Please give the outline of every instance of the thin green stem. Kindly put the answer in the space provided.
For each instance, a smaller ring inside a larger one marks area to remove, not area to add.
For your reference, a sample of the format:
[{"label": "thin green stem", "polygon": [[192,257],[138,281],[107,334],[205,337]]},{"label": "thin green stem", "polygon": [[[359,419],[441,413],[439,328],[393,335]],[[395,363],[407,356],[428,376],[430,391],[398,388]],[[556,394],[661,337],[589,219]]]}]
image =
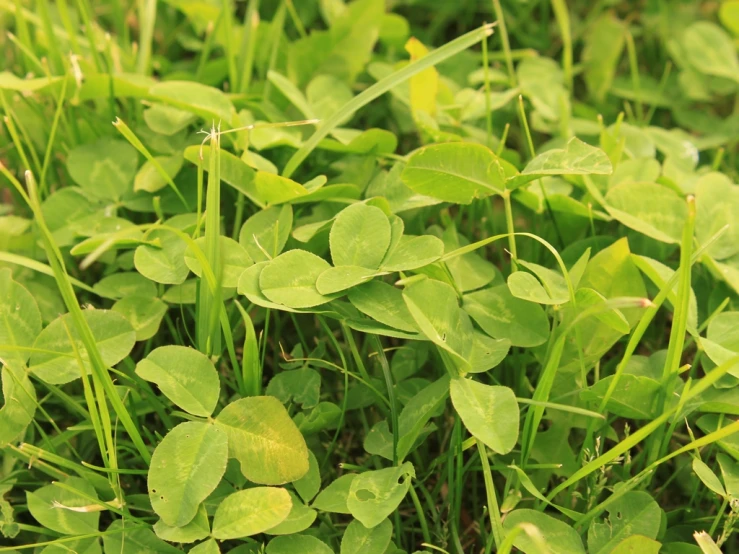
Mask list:
[{"label": "thin green stem", "polygon": [[40,190],[42,195],[46,195],[46,174],[52,158],[52,150],[64,104],[65,102],[67,86],[69,81],[68,79],[63,79],[60,93],[57,102],[57,106],[53,120],[45,153],[40,175]]},{"label": "thin green stem", "polygon": [[152,51],[152,46],[156,16],[157,0],[138,0],[139,26],[140,31],[139,38],[139,48],[136,67],[136,71],[141,74],[148,74]]},{"label": "thin green stem", "polygon": [[492,0],[493,7],[498,26],[509,78],[509,83],[511,87],[517,86],[517,82],[513,64],[513,59],[504,15],[499,0]]},{"label": "thin green stem", "polygon": [[490,85],[489,72],[488,49],[488,38],[486,37],[481,41],[482,47],[482,56],[484,75],[485,110],[486,118],[486,144],[490,147],[492,136],[492,114],[490,100]]},{"label": "thin green stem", "polygon": [[62,297],[68,310],[71,314],[71,318],[84,345],[93,371],[93,376],[98,380],[114,410],[120,419],[144,462],[148,465],[151,457],[138,429],[119,397],[91,330],[83,314],[82,310],[73,290],[64,264],[61,252],[55,243],[46,223],[39,201],[36,182],[32,174],[27,170],[26,177],[28,188],[29,207],[33,210],[36,223],[41,231],[41,238]]},{"label": "thin green stem", "polygon": [[423,507],[413,485],[411,485],[409,492],[416,511],[424,542],[428,544],[432,542],[427,520]]},{"label": "thin green stem", "polygon": [[217,33],[224,16],[224,10],[220,10],[217,18],[214,23],[213,21],[209,21],[205,30],[205,40],[198,59],[198,64],[195,73],[195,81],[202,81],[204,71],[207,63],[208,63],[215,39]]},{"label": "thin green stem", "polygon": [[517,270],[516,260],[518,256],[517,252],[516,237],[511,200],[511,190],[505,190],[502,195],[504,203],[505,211],[506,226],[508,238],[508,242],[511,258],[511,270],[512,272]]},{"label": "thin green stem", "polygon": [[558,24],[563,45],[562,62],[565,81],[568,90],[572,93],[573,89],[573,47],[568,6],[565,0],[551,0],[552,5],[557,23]]},{"label": "thin green stem", "polygon": [[629,30],[627,30],[625,35],[630,69],[632,84],[636,98],[636,117],[639,122],[645,122],[643,102],[641,91],[640,77],[638,63],[636,48],[634,42],[633,36]]},{"label": "thin green stem", "polygon": [[[647,438],[677,412],[679,406],[675,405],[650,422],[633,433],[609,450],[586,464],[557,486],[546,496],[550,501],[558,494],[620,456]],[[713,370],[696,384],[685,396],[685,402],[692,400],[710,388],[720,379],[728,373],[739,360],[739,355],[731,358]],[[730,431],[729,427],[739,426],[739,422],[722,429]]]},{"label": "thin green stem", "polygon": [[[519,95],[517,109],[518,117],[525,135],[530,157],[533,159],[536,155],[533,139],[526,114],[522,95]],[[538,184],[549,216],[553,224],[559,242],[562,249],[564,249],[565,244],[549,200],[548,195],[541,179],[537,179]]]},{"label": "thin green stem", "polygon": [[303,24],[296,10],[292,0],[285,0],[286,5],[292,21],[301,38],[307,38],[307,33]]},{"label": "thin green stem", "polygon": [[385,379],[391,414],[393,442],[393,464],[398,466],[398,447],[399,435],[398,412],[393,383],[392,375],[389,364],[384,351],[380,340],[377,335],[369,335],[374,345],[376,354],[378,358]]},{"label": "thin green stem", "polygon": [[233,25],[233,6],[231,0],[222,0],[222,5],[221,10],[223,14],[224,31],[226,38],[224,45],[228,70],[230,91],[239,91],[239,82],[236,64],[236,57],[233,51],[232,29]]},{"label": "thin green stem", "polygon": [[241,78],[239,84],[239,92],[243,94],[248,92],[250,87],[253,70],[257,38],[257,30],[259,23],[259,0],[249,0],[245,14],[242,29],[242,41],[239,59],[239,66],[241,70]]},{"label": "thin green stem", "polygon": [[496,494],[489,462],[485,445],[478,438],[477,443],[479,456],[482,464],[482,470],[486,489],[487,503],[496,550],[500,548],[504,535],[501,516]]}]

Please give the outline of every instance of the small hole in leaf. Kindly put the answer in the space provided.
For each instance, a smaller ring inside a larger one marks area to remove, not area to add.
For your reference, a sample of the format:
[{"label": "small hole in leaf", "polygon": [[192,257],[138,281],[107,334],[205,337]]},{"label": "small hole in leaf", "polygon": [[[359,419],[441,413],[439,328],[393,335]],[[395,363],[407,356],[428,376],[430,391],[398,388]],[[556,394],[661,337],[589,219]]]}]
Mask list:
[{"label": "small hole in leaf", "polygon": [[403,485],[405,481],[405,476],[402,476],[398,478],[397,482],[399,485]]},{"label": "small hole in leaf", "polygon": [[361,489],[357,491],[357,498],[362,501],[367,501],[372,500],[376,498],[376,496],[372,491],[365,489]]},{"label": "small hole in leaf", "polygon": [[446,333],[443,333],[441,339],[444,342],[446,342]]},{"label": "small hole in leaf", "polygon": [[156,494],[156,489],[151,489],[151,493],[154,494]]}]

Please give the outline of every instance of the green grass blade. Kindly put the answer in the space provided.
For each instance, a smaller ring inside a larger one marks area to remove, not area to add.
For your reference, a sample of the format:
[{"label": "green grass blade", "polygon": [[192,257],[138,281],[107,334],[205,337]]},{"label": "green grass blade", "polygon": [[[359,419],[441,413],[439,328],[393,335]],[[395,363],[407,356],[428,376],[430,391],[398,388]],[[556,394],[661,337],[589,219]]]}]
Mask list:
[{"label": "green grass blade", "polygon": [[269,96],[271,88],[271,83],[267,78],[268,73],[275,69],[279,52],[280,40],[282,36],[284,28],[287,10],[287,4],[286,0],[282,0],[279,7],[276,12],[271,24],[272,26],[269,42],[270,53],[269,62],[263,76],[264,82],[263,87],[262,98],[266,100]]},{"label": "green grass blade", "polygon": [[500,510],[487,454],[487,449],[482,441],[478,439],[476,441],[481,462],[486,493],[487,503],[496,550],[500,548],[504,535]]},{"label": "green grass blade", "polygon": [[239,82],[236,64],[236,56],[234,52],[233,41],[234,43],[232,30],[233,26],[233,5],[231,0],[222,0],[222,5],[221,9],[223,16],[224,29],[226,38],[224,44],[228,70],[230,90],[239,91]]},{"label": "green grass blade", "polygon": [[386,385],[391,414],[392,427],[391,431],[393,436],[393,464],[397,466],[399,462],[398,457],[399,425],[398,422],[398,412],[394,386],[389,364],[378,335],[369,335],[374,344],[375,352],[378,358],[382,370]]},{"label": "green grass blade", "polygon": [[[688,196],[688,215],[683,231],[680,254],[680,265],[678,269],[679,280],[675,310],[673,317],[667,355],[664,366],[657,406],[657,411],[662,412],[667,401],[671,397],[676,385],[685,343],[691,288],[691,275],[692,269],[691,256],[696,213],[694,196]],[[649,461],[653,461],[662,454],[671,434],[659,433],[650,452]]]},{"label": "green grass blade", "polygon": [[[7,252],[0,251],[0,261],[17,265],[27,268],[48,276],[54,277],[54,271],[50,266],[20,255]],[[76,287],[87,292],[103,297],[105,296],[96,291],[91,287],[84,283],[72,277],[68,276],[70,283]]]},{"label": "green grass blade", "polygon": [[427,55],[384,78],[368,88],[348,102],[340,109],[324,121],[314,133],[289,160],[283,170],[282,175],[289,178],[300,165],[322,140],[344,120],[361,108],[391,89],[427,68],[431,67],[468,48],[492,34],[494,25],[485,25],[453,40]]},{"label": "green grass blade", "polygon": [[[679,406],[675,406],[664,412],[659,416],[627,437],[618,444],[595,459],[589,462],[552,490],[546,497],[551,500],[558,494],[569,487],[612,461],[647,438],[677,412]],[[735,356],[713,370],[696,384],[686,396],[686,402],[704,392],[732,369],[739,360],[739,356]]]},{"label": "green grass blade", "polygon": [[66,96],[67,87],[69,80],[67,79],[63,79],[60,93],[57,99],[57,106],[53,120],[45,153],[40,175],[40,190],[43,195],[47,191],[46,183],[46,176],[52,156],[52,150],[63,108]]},{"label": "green grass blade", "polygon": [[[52,70],[58,73],[64,72],[64,62],[59,43],[51,39],[47,45],[47,49],[50,59]],[[48,0],[37,0],[35,7],[41,19],[43,29],[47,37],[51,37],[53,35],[51,18]]]},{"label": "green grass blade", "polygon": [[257,37],[257,30],[259,23],[259,0],[249,0],[245,14],[242,29],[242,42],[239,57],[238,67],[241,68],[241,79],[239,83],[239,92],[245,94],[249,91],[254,65],[254,58],[256,49]]},{"label": "green grass blade", "polygon": [[[96,70],[101,73],[105,71],[104,70],[97,47],[97,42],[94,33],[94,28],[92,20],[93,15],[91,6],[87,0],[77,0],[77,11],[80,18],[87,37],[87,46],[89,47],[94,63]],[[56,40],[51,42],[56,44]]]},{"label": "green grass blade", "polygon": [[[605,415],[606,406],[617,386],[620,378],[640,343],[647,329],[658,311],[671,292],[681,275],[679,271],[672,275],[652,301],[652,305],[647,307],[630,337],[620,361],[614,373],[614,377],[609,386],[597,410]],[[718,231],[715,235],[693,254],[690,261],[691,265],[697,263],[705,251],[721,236],[726,232],[727,226]]]},{"label": "green grass blade", "polygon": [[252,321],[247,312],[237,300],[235,304],[242,316],[245,327],[245,333],[242,357],[242,372],[245,391],[246,395],[257,396],[261,394],[262,376],[262,368],[259,357],[259,346],[255,330]]},{"label": "green grass blade", "polygon": [[557,23],[558,24],[563,45],[562,63],[566,86],[571,93],[573,89],[573,47],[568,6],[565,0],[551,0]]},{"label": "green grass blade", "polygon": [[139,42],[139,48],[136,66],[137,72],[141,74],[147,74],[149,70],[152,50],[152,46],[156,16],[157,0],[138,0]]},{"label": "green grass blade", "polygon": [[118,534],[125,532],[129,532],[138,529],[148,528],[148,525],[134,524],[123,526],[115,529],[81,535],[73,535],[61,537],[53,540],[37,542],[32,544],[26,544],[14,546],[0,546],[0,552],[14,552],[17,550],[26,550],[35,549],[42,547],[58,545],[82,540],[90,538],[96,538]]},{"label": "green grass blade", "polygon": [[132,146],[138,150],[155,168],[160,175],[181,201],[186,210],[190,211],[190,207],[177,186],[169,175],[141,141],[129,127],[126,123],[117,117],[113,124],[116,128]]},{"label": "green grass blade", "polygon": [[587,513],[582,515],[575,523],[576,526],[584,526],[597,517],[610,505],[652,475],[656,468],[660,465],[679,455],[707,446],[734,434],[739,432],[739,420],[732,423],[691,442],[652,463],[638,474],[627,482],[623,484],[610,496]]},{"label": "green grass blade", "polygon": [[41,232],[41,237],[61,295],[85,347],[94,373],[103,388],[108,399],[144,462],[148,464],[151,457],[138,429],[119,397],[109,373],[108,368],[103,361],[93,334],[84,317],[65,268],[62,255],[55,243],[45,221],[38,198],[36,185],[33,175],[27,170],[26,177],[29,191],[30,207],[34,213],[35,221]]},{"label": "green grass blade", "polygon": [[205,256],[213,272],[215,280],[215,288],[201,287],[199,295],[197,331],[198,348],[207,355],[220,353],[220,331],[219,327],[221,288],[220,229],[220,137],[214,127],[211,132],[210,155],[210,165],[206,192],[205,211]]},{"label": "green grass blade", "polygon": [[64,27],[67,32],[67,36],[73,53],[79,56],[82,56],[82,52],[77,37],[70,15],[67,0],[56,0],[55,4],[61,20]]},{"label": "green grass blade", "polygon": [[493,8],[496,18],[496,22],[500,29],[501,44],[502,44],[506,66],[509,78],[509,83],[511,87],[515,87],[517,84],[516,76],[513,64],[513,60],[508,33],[502,8],[499,0],[492,0]]}]

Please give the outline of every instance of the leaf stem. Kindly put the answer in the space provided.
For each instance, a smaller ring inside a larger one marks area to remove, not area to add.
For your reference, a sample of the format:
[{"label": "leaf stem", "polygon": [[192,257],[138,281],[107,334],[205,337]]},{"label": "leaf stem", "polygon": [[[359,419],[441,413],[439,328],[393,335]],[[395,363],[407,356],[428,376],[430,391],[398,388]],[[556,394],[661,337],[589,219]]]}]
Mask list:
[{"label": "leaf stem", "polygon": [[478,438],[476,441],[481,462],[486,491],[488,509],[490,517],[493,536],[496,550],[500,548],[504,535],[501,516],[494,485],[490,466],[485,445]]}]

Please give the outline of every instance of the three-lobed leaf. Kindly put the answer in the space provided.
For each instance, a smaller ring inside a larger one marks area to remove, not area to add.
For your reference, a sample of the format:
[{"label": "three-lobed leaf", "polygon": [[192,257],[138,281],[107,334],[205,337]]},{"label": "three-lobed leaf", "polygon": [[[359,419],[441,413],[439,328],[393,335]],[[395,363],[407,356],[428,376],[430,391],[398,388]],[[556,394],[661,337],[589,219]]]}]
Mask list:
[{"label": "three-lobed leaf", "polygon": [[121,519],[117,519],[111,524],[103,535],[104,552],[114,552],[117,554],[140,554],[144,553],[171,554],[175,554],[182,551],[175,547],[165,542],[156,536],[152,530],[146,527],[140,526],[134,526]]},{"label": "three-lobed leaf", "polygon": [[206,509],[205,504],[201,504],[198,508],[196,515],[188,524],[178,527],[168,525],[161,519],[154,524],[152,528],[157,537],[170,542],[185,543],[191,543],[206,538],[210,533],[210,526]]},{"label": "three-lobed leaf", "polygon": [[324,512],[347,514],[351,513],[347,504],[350,489],[354,480],[358,476],[355,474],[344,474],[336,479],[324,488],[316,497],[312,504],[314,508]]},{"label": "three-lobed leaf", "polygon": [[573,136],[567,143],[563,149],[551,149],[540,154],[528,163],[522,172],[522,175],[575,175],[598,174],[610,174],[613,169],[611,162],[607,155],[601,150],[588,144]]},{"label": "three-lobed leaf", "polygon": [[[38,334],[34,343],[35,350],[30,359],[30,370],[41,379],[50,384],[63,384],[81,377],[83,372],[89,374],[91,370],[86,349],[70,314],[65,314],[53,321]],[[124,359],[131,352],[136,340],[136,333],[127,319],[119,313],[109,310],[88,309],[82,312],[89,327],[105,364],[111,367]],[[78,363],[77,353],[81,359],[82,367]]]},{"label": "three-lobed leaf", "polygon": [[282,488],[264,487],[255,487],[231,494],[220,503],[215,513],[213,523],[212,536],[219,540],[243,538],[264,532],[280,523],[286,519],[292,507],[292,502],[288,491]]},{"label": "three-lobed leaf", "polygon": [[505,188],[505,173],[497,157],[490,149],[479,144],[460,142],[451,142],[426,146],[416,151],[410,156],[401,176],[403,183],[418,194],[449,202],[468,204],[474,199],[502,193]]},{"label": "three-lobed leaf", "polygon": [[331,267],[328,262],[312,253],[297,249],[283,253],[263,267],[259,276],[259,286],[264,296],[271,301],[292,308],[308,308],[317,306],[328,302],[331,298],[320,293],[316,287],[316,282],[321,274]]},{"label": "three-lobed leaf", "polygon": [[383,520],[380,524],[371,528],[367,528],[361,521],[354,519],[347,527],[342,537],[340,549],[340,554],[384,554],[387,550],[392,537],[393,527],[389,519]]},{"label": "three-lobed leaf", "polygon": [[292,535],[306,530],[313,524],[317,517],[317,511],[305,505],[295,493],[288,491],[290,495],[292,503],[292,507],[287,517],[282,522],[264,532],[267,534],[274,535]]},{"label": "three-lobed leaf", "polygon": [[319,293],[327,296],[345,291],[367,282],[377,275],[377,270],[369,269],[359,266],[353,266],[343,265],[329,268],[319,275],[315,285]]},{"label": "three-lobed leaf", "polygon": [[321,478],[319,464],[313,452],[309,450],[309,470],[304,476],[297,480],[293,481],[293,485],[304,502],[310,502],[316,495],[319,492],[321,484]]},{"label": "three-lobed leaf", "polygon": [[296,534],[276,537],[267,544],[266,550],[266,554],[292,554],[296,553],[307,554],[334,554],[333,550],[324,542],[318,538],[308,535],[304,535]]},{"label": "three-lobed leaf", "polygon": [[606,209],[610,215],[626,226],[658,241],[670,243],[679,243],[688,210],[686,202],[676,193],[664,186],[650,183],[624,183],[609,190],[606,196]]},{"label": "three-lobed leaf", "polygon": [[70,151],[67,161],[67,168],[73,180],[90,195],[108,200],[118,200],[131,189],[138,165],[138,154],[135,148],[125,141],[117,139],[101,139],[92,143],[80,145]]},{"label": "three-lobed leaf", "polygon": [[591,554],[608,554],[625,539],[634,535],[640,535],[655,540],[659,532],[662,519],[662,510],[649,493],[641,491],[629,491],[606,507],[609,514],[608,520],[601,522],[593,521],[588,530],[587,540],[588,550]]},{"label": "three-lobed leaf", "polygon": [[0,274],[0,358],[4,365],[10,365],[16,368],[23,367],[29,357],[29,352],[13,347],[31,347],[42,328],[41,314],[37,303],[32,294],[23,286],[14,280],[10,269],[1,269]]},{"label": "three-lobed leaf", "polygon": [[134,254],[134,265],[140,274],[154,282],[165,284],[180,284],[184,282],[189,272],[184,256],[187,246],[184,241],[169,230],[155,229],[146,237],[151,241],[159,242],[159,247],[144,245],[137,247]]},{"label": "three-lobed leaf", "polygon": [[408,271],[420,268],[430,264],[438,260],[444,254],[444,245],[442,241],[433,235],[411,236],[407,235],[402,237],[394,248],[391,247],[381,265],[381,269],[385,271]]},{"label": "three-lobed leaf", "polygon": [[251,258],[257,262],[267,261],[279,255],[282,251],[289,237],[292,228],[293,216],[292,207],[288,204],[278,207],[272,207],[259,211],[246,220],[239,233],[239,243],[244,247]]},{"label": "three-lobed leaf", "polygon": [[[504,528],[509,534],[517,525],[526,524],[534,526],[543,539],[551,554],[586,554],[581,539],[576,530],[568,524],[536,510],[526,509],[518,509],[508,513],[503,523]],[[537,554],[541,552],[537,541],[533,540],[526,531],[517,535],[512,544],[525,554]]]},{"label": "three-lobed leaf", "polygon": [[0,374],[4,403],[0,411],[0,446],[4,446],[17,438],[33,420],[36,408],[36,395],[34,387],[25,370],[25,364],[29,357],[29,352],[22,349],[31,346],[42,328],[41,313],[33,296],[25,287],[13,280],[10,270],[4,268],[0,273],[0,358],[3,366]]},{"label": "three-lobed leaf", "polygon": [[137,341],[142,341],[150,339],[156,334],[167,311],[168,307],[161,299],[145,296],[128,296],[119,300],[112,306],[111,310],[121,314],[129,321],[135,332]]},{"label": "three-lobed leaf", "polygon": [[64,535],[83,535],[97,532],[100,515],[99,511],[78,510],[91,504],[90,498],[97,500],[97,494],[92,484],[79,477],[70,477],[64,480],[64,484],[79,492],[77,492],[51,484],[32,491],[26,491],[26,499],[29,512],[43,526],[51,530]]},{"label": "three-lobed leaf", "polygon": [[455,409],[470,433],[498,454],[505,454],[511,451],[517,442],[519,430],[519,411],[515,395],[509,387],[485,385],[469,379],[461,378],[454,378],[450,384],[450,395]]},{"label": "three-lobed leaf", "polygon": [[512,295],[507,285],[499,286],[474,292],[464,296],[464,309],[487,334],[496,339],[508,339],[513,346],[520,346],[533,347],[544,343],[549,337],[549,322],[545,312],[535,303],[517,298]]},{"label": "three-lobed leaf", "polygon": [[251,481],[258,484],[277,485],[297,480],[304,476],[309,470],[308,451],[304,438],[282,404],[274,397],[263,396],[244,398],[231,403],[216,417],[216,425],[225,431],[228,436],[229,456],[237,459],[241,465],[242,473]]},{"label": "three-lobed leaf", "polygon": [[411,479],[416,476],[413,466],[410,462],[406,462],[400,466],[365,472],[358,475],[352,480],[347,499],[347,506],[352,515],[367,528],[373,528],[379,525],[396,509],[407,493],[411,485]]},{"label": "three-lobed leaf", "polygon": [[212,424],[197,422],[187,422],[179,425],[167,434],[154,451],[149,469],[148,478],[149,498],[153,508],[165,524],[176,527],[181,527],[191,522],[196,515],[200,505],[215,489],[225,472],[228,458],[228,442],[226,433]]},{"label": "three-lobed leaf", "polygon": [[357,266],[370,269],[377,269],[383,260],[391,241],[391,224],[384,212],[378,207],[362,203],[356,203],[344,209],[337,215],[330,232],[329,239],[331,254],[334,266]]},{"label": "three-lobed leaf", "polygon": [[0,372],[0,379],[2,379],[2,392],[5,404],[0,409],[0,448],[5,446],[19,437],[33,420],[35,414],[37,403],[36,393],[32,383],[23,367],[17,367],[10,365],[5,365]]},{"label": "three-lobed leaf", "polygon": [[403,298],[416,324],[429,340],[452,355],[463,368],[469,367],[468,359],[472,344],[472,325],[468,316],[460,307],[454,289],[448,284],[432,279],[425,279],[420,282],[411,285],[403,291]]},{"label": "three-lobed leaf", "polygon": [[348,297],[353,306],[366,315],[390,327],[408,332],[417,332],[418,328],[411,314],[403,300],[403,294],[401,290],[381,281],[376,280],[365,284],[354,287],[348,292]]},{"label": "three-lobed leaf", "polygon": [[158,347],[136,365],[136,373],[142,378],[156,384],[165,396],[182,409],[196,416],[208,417],[213,413],[220,394],[220,382],[216,368],[207,356],[192,348],[175,345]]},{"label": "three-lobed leaf", "polygon": [[[253,264],[253,260],[242,245],[228,237],[220,236],[220,251],[221,286],[229,288],[236,288],[239,278],[245,269],[249,267]],[[199,277],[202,275],[202,269],[200,261],[196,256],[192,248],[188,247],[184,255],[184,259],[187,266],[193,273]],[[206,246],[206,237],[201,237],[195,240],[195,244],[201,251],[205,252]],[[215,268],[210,269],[215,272]]]},{"label": "three-lobed leaf", "polygon": [[731,38],[720,26],[708,21],[697,21],[688,26],[683,32],[682,43],[687,46],[683,50],[689,63],[697,70],[705,74],[730,79],[739,82],[739,58],[734,44],[732,44]]}]

